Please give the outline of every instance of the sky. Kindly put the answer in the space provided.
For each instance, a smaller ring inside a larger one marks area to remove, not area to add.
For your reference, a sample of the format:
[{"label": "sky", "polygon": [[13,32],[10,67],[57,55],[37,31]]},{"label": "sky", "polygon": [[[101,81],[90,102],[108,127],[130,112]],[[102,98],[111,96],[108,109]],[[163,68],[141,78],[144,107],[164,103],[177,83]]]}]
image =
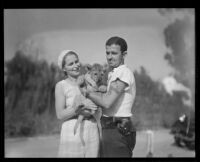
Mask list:
[{"label": "sky", "polygon": [[166,47],[163,32],[167,25],[171,23],[169,19],[159,13],[157,9],[4,9],[4,61],[11,59],[18,48],[26,49],[27,46],[29,51],[33,51],[38,49],[39,53],[38,57],[46,59],[49,62],[57,63],[57,58],[60,52],[65,49],[73,50],[78,53],[80,61],[83,63],[99,63],[103,64],[106,63],[105,43],[107,39],[113,36],[119,36],[125,39],[128,45],[128,54],[125,59],[125,63],[129,66],[132,71],[137,70],[143,65],[151,77],[156,80],[159,80],[169,75],[173,70],[163,56],[170,50]]}]

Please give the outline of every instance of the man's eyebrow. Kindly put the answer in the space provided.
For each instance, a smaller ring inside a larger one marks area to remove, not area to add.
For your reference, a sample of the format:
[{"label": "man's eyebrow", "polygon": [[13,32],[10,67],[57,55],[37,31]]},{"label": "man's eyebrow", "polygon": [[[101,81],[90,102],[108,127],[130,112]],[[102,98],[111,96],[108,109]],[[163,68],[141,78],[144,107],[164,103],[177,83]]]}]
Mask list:
[{"label": "man's eyebrow", "polygon": [[109,52],[105,52],[108,53],[118,53],[115,51],[111,51]]}]

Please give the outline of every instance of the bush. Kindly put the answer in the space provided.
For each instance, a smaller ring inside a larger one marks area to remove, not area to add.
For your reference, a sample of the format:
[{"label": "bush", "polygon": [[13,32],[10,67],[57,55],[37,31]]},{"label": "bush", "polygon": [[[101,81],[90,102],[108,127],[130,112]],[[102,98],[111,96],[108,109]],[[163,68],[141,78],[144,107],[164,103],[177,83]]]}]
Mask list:
[{"label": "bush", "polygon": [[[41,134],[59,133],[61,124],[59,120],[56,118],[55,109],[55,98],[54,94],[56,82],[64,78],[63,74],[59,72],[58,68],[54,64],[48,65],[46,61],[43,60],[35,62],[21,52],[19,50],[14,58],[6,63],[7,70],[8,70],[7,80],[4,85],[5,97],[5,136],[29,136]],[[167,93],[164,88],[160,88],[160,84],[152,80],[143,67],[140,72],[135,71],[136,89],[136,98],[132,110],[134,115],[133,116],[132,121],[136,128],[139,129],[149,128],[170,127],[180,114],[185,111],[186,107],[183,105],[182,100],[183,93],[175,93],[172,97]],[[108,69],[105,69],[106,73],[104,79],[104,83],[107,79]],[[82,64],[82,72],[84,72],[84,67]],[[105,64],[103,68],[108,68]]]},{"label": "bush", "polygon": [[[49,66],[46,62],[42,60],[37,62],[35,62],[25,55],[20,51],[18,51],[13,59],[5,63],[8,71],[7,81],[4,86],[5,94],[6,94],[5,99],[7,101],[5,105],[5,132],[6,136],[28,136],[48,132],[49,129],[54,129],[52,125],[56,125],[55,111],[54,104],[55,106],[54,91],[54,87],[56,82],[62,74],[57,73],[57,68],[53,65]],[[51,117],[54,116],[54,118]]]}]

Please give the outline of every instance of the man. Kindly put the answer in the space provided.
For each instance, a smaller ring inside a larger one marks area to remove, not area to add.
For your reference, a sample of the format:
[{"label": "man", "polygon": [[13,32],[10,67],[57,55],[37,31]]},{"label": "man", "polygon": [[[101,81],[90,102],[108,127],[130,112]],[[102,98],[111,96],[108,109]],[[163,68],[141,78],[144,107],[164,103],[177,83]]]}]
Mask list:
[{"label": "man", "polygon": [[96,104],[102,107],[103,114],[101,119],[102,129],[102,136],[100,156],[103,157],[132,157],[132,152],[135,146],[136,140],[136,132],[131,122],[132,111],[131,111],[134,101],[136,92],[135,81],[132,71],[124,64],[124,60],[127,53],[127,45],[126,41],[122,38],[118,37],[111,37],[106,43],[106,54],[108,65],[111,70],[108,75],[108,80],[107,93],[90,92],[86,92],[86,96],[90,99]]}]

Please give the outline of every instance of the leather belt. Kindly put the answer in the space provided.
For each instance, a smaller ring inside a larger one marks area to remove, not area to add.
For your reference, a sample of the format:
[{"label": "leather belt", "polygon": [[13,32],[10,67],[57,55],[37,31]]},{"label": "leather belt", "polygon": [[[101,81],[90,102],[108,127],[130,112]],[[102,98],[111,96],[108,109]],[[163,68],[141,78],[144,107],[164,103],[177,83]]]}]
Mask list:
[{"label": "leather belt", "polygon": [[[93,119],[93,116],[92,115],[88,117],[84,117],[83,120],[89,120]],[[78,118],[77,114],[76,116],[74,116],[68,119],[68,120],[77,119],[78,119]]]},{"label": "leather belt", "polygon": [[113,121],[111,122],[121,121],[123,119],[131,120],[131,117],[113,117],[115,116],[110,117],[102,116],[101,119],[104,120]]},{"label": "leather belt", "polygon": [[128,120],[126,121],[131,122],[131,117],[108,117],[102,116],[101,119],[101,124],[103,129],[104,129],[108,128],[113,129],[117,128],[118,123],[120,123],[124,120]]}]

